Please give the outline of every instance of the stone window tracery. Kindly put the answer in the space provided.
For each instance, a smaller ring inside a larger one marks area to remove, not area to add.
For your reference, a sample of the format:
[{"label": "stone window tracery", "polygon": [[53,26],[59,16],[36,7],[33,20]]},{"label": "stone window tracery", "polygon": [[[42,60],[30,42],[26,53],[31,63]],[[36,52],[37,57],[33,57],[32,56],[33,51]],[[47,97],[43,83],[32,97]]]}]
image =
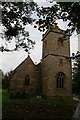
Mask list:
[{"label": "stone window tracery", "polygon": [[61,72],[60,71],[57,75],[56,87],[59,88],[64,88],[65,75],[65,74]]}]

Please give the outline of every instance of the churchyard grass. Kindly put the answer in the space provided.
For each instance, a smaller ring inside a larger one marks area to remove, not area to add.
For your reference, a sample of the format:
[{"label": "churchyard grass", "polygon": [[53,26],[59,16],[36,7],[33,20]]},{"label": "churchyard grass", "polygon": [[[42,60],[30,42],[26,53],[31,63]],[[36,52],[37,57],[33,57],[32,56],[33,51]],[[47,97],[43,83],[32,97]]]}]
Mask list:
[{"label": "churchyard grass", "polygon": [[16,119],[14,118],[18,119],[21,118],[25,119],[30,117],[31,118],[37,118],[42,117],[40,118],[45,117],[43,118],[47,117],[45,118],[50,117],[63,117],[63,118],[68,116],[71,119],[72,116],[78,103],[78,102],[75,101],[71,99],[51,99],[41,98],[31,97],[27,99],[10,99],[7,91],[5,90],[3,90],[2,99],[2,106],[3,104],[2,115],[3,116],[2,120],[5,119],[12,118]]}]

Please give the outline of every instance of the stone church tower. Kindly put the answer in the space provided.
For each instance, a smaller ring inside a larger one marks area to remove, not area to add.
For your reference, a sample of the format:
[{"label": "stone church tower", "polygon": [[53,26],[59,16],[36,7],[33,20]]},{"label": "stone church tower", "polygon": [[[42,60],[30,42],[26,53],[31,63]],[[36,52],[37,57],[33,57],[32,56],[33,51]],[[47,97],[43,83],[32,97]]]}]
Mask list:
[{"label": "stone church tower", "polygon": [[28,57],[27,59],[26,59],[14,70],[12,80],[11,78],[10,88],[10,92],[13,94],[17,94],[18,92],[25,91],[31,95],[40,95],[48,97],[71,97],[72,95],[71,89],[72,84],[71,77],[71,63],[70,59],[68,59],[70,56],[70,35],[67,31],[67,34],[65,31],[61,30],[56,26],[51,26],[48,31],[44,34],[42,39],[43,43],[43,49],[42,58],[41,62],[37,65],[34,64],[29,56]]},{"label": "stone church tower", "polygon": [[71,62],[68,58],[70,57],[70,44],[69,33],[65,33],[65,31],[60,30],[57,26],[55,27],[51,27],[43,36],[43,40],[42,38],[43,44],[43,49],[42,66],[42,78],[43,86],[42,93],[44,96],[48,96],[52,97],[50,96],[58,97],[62,96],[64,97],[71,96],[71,83],[72,85],[71,80]]}]

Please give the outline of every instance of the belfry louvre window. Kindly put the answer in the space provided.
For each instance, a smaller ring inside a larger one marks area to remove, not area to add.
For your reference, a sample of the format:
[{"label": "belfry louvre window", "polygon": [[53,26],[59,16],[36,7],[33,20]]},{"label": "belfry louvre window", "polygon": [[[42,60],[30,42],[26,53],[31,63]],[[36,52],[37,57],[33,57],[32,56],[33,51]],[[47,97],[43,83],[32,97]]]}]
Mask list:
[{"label": "belfry louvre window", "polygon": [[60,38],[58,40],[58,45],[63,47],[63,40],[64,39]]},{"label": "belfry louvre window", "polygon": [[29,86],[30,82],[30,76],[28,75],[26,75],[24,83],[25,87],[26,85]]},{"label": "belfry louvre window", "polygon": [[60,71],[57,75],[56,87],[59,88],[64,88],[65,75],[65,74],[61,72]]},{"label": "belfry louvre window", "polygon": [[63,60],[61,58],[59,61],[59,66],[62,66],[63,64]]}]

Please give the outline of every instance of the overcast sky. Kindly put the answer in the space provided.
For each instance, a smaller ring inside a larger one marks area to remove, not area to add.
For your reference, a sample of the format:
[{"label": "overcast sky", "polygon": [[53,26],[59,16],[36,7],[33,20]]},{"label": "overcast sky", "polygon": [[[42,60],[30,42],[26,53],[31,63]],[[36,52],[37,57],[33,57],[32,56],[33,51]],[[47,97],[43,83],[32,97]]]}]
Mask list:
[{"label": "overcast sky", "polygon": [[[11,52],[9,53],[5,52],[1,53],[0,51],[0,69],[1,69],[5,72],[9,72],[11,70],[15,69],[23,60],[27,58],[27,53],[22,50],[21,51],[15,52]],[[34,49],[33,49],[29,52],[31,53],[30,56],[35,64],[36,62],[39,63],[42,57],[42,43],[41,38],[42,40],[42,34],[44,33],[42,33],[33,27],[34,26],[29,25],[27,28],[30,32],[30,38],[34,40],[35,42],[36,40],[36,46],[35,44]],[[72,37],[71,35],[70,41],[70,45],[71,53],[74,52],[75,54],[78,49],[78,38],[75,32]],[[65,30],[67,26],[67,23],[63,23],[62,20],[57,22],[59,23],[58,24],[60,28]],[[47,4],[45,3],[40,2],[40,3],[38,4],[47,6]],[[1,40],[0,42],[1,44]]]}]

